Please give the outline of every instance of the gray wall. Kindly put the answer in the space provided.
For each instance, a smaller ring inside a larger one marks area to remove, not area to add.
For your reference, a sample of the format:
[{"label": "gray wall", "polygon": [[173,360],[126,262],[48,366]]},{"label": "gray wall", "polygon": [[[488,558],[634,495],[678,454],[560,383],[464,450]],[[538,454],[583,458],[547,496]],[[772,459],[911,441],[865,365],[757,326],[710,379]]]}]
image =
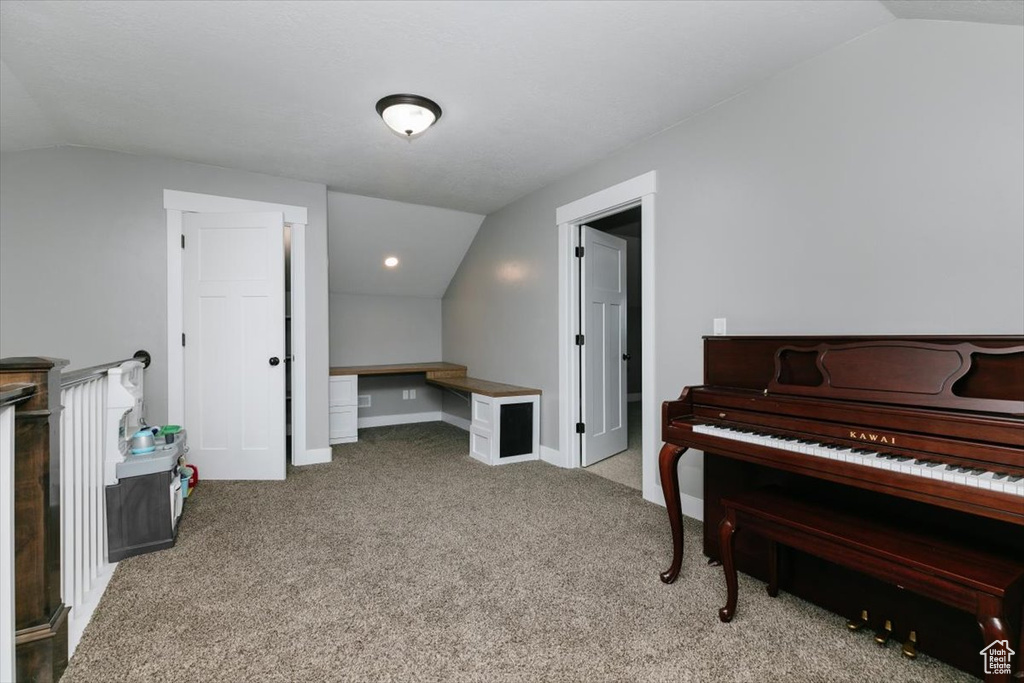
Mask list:
[{"label": "gray wall", "polygon": [[[428,299],[410,296],[375,296],[330,292],[330,357],[332,366],[405,363],[438,361],[442,359],[441,334],[442,303],[440,299]],[[440,389],[426,384],[423,374],[382,377],[360,377],[358,394],[371,395],[372,407],[359,409],[358,417],[370,417],[440,411],[442,399]],[[402,399],[403,390],[417,389],[417,399]]]},{"label": "gray wall", "polygon": [[[438,387],[427,384],[423,373],[413,375],[400,375],[359,377],[358,395],[370,395],[372,406],[358,409],[358,418],[386,416],[399,416],[411,414],[441,412],[444,392]],[[416,390],[416,398],[404,399],[402,393],[407,390]]]},{"label": "gray wall", "polygon": [[442,359],[441,330],[442,303],[440,299],[428,299],[409,296],[381,296],[346,294],[330,292],[330,361],[332,366],[405,363],[437,361]]},{"label": "gray wall", "polygon": [[[896,21],[805,63],[718,106],[521,199],[487,217],[445,296],[443,342],[446,358],[469,364],[476,376],[542,388],[542,444],[558,448],[556,207],[654,169],[658,174],[655,251],[656,290],[657,400],[674,398],[683,386],[702,382],[702,335],[711,333],[713,317],[728,317],[730,333],[893,333],[1023,333],[1024,325],[1024,32],[1020,27],[948,22]],[[680,473],[685,494],[701,496],[700,454],[687,454]]]},{"label": "gray wall", "polygon": [[307,448],[328,446],[327,412],[328,340],[326,186],[173,160],[73,147],[4,153],[0,159],[0,355],[45,355],[69,358],[74,369],[129,356],[142,347],[153,354],[153,363],[146,373],[147,416],[151,422],[165,421],[167,412],[166,218],[163,206],[164,188],[308,207],[307,250]]}]

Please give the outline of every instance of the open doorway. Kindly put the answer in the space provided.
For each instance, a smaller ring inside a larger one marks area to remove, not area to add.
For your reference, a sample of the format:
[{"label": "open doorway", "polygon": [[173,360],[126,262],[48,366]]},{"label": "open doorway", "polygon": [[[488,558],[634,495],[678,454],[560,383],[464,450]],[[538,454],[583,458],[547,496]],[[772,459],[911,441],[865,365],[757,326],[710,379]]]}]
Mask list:
[{"label": "open doorway", "polygon": [[581,407],[584,413],[580,421],[585,423],[583,464],[590,472],[638,490],[642,490],[643,455],[642,440],[642,313],[641,206],[638,205],[581,225],[580,243],[585,244],[584,257],[580,259],[580,329],[585,331],[581,348]]},{"label": "open doorway", "polygon": [[640,254],[642,289],[641,335],[633,335],[633,341],[643,346],[642,357],[633,360],[639,365],[642,382],[641,416],[642,432],[642,494],[645,500],[665,505],[657,476],[657,442],[660,429],[659,388],[656,384],[657,348],[655,332],[656,264],[655,256],[657,172],[653,170],[575,200],[555,210],[558,233],[558,366],[559,370],[558,397],[559,450],[542,449],[541,457],[546,461],[563,467],[574,468],[583,466],[585,423],[581,434],[580,424],[582,398],[579,348],[576,344],[576,335],[580,333],[580,270],[575,255],[580,235],[579,225],[587,225],[632,208],[640,207]]}]

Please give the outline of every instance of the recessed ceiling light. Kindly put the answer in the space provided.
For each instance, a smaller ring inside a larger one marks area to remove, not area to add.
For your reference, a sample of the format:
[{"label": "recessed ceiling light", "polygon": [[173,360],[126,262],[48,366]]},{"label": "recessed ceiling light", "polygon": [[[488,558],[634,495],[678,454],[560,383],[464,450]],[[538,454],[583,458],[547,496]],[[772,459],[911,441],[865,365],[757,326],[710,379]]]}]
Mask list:
[{"label": "recessed ceiling light", "polygon": [[399,262],[398,257],[390,256],[384,259],[384,265],[389,268],[393,268],[397,266]]},{"label": "recessed ceiling light", "polygon": [[442,116],[442,110],[436,103],[429,99],[418,95],[408,94],[396,94],[387,96],[379,100],[376,105],[376,110],[387,126],[397,133],[409,139],[422,133],[436,122]]}]

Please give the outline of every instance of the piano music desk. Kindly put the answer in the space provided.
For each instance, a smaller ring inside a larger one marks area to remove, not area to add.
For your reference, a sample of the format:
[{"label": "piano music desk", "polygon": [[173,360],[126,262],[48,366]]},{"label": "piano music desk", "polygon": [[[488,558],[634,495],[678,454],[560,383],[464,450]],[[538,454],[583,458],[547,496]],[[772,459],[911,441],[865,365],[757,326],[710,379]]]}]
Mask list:
[{"label": "piano music desk", "polygon": [[[727,496],[720,501],[726,513],[719,526],[720,548],[728,591],[727,604],[718,612],[722,622],[730,622],[736,611],[738,588],[733,551],[733,536],[741,528],[760,535],[770,541],[768,594],[774,597],[778,589],[777,543],[859,571],[881,580],[974,614],[981,630],[983,646],[998,640],[1024,645],[1016,639],[1022,626],[1015,621],[1024,587],[1024,563],[957,544],[818,505],[770,490],[763,489]],[[985,682],[1010,681],[1010,676],[988,675]],[[1022,670],[1019,660],[1015,660],[1017,672]]]}]

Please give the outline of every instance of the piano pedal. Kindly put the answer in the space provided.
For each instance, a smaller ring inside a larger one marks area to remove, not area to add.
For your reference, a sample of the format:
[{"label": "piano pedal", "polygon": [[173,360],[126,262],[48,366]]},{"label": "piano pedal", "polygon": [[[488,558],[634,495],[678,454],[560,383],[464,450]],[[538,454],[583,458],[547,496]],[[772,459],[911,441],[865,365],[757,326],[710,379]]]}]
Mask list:
[{"label": "piano pedal", "polygon": [[860,617],[857,619],[848,620],[846,626],[851,631],[858,631],[867,626],[869,617],[867,610],[862,610]]},{"label": "piano pedal", "polygon": [[874,636],[875,642],[879,644],[881,647],[885,647],[892,636],[892,625],[891,620],[885,620],[883,628],[877,631]]},{"label": "piano pedal", "polygon": [[710,557],[707,561],[707,565],[711,567],[720,567],[722,564],[721,560],[714,559]]},{"label": "piano pedal", "polygon": [[909,659],[917,659],[917,638],[916,631],[912,630],[909,634],[908,639],[902,644],[902,655]]}]

